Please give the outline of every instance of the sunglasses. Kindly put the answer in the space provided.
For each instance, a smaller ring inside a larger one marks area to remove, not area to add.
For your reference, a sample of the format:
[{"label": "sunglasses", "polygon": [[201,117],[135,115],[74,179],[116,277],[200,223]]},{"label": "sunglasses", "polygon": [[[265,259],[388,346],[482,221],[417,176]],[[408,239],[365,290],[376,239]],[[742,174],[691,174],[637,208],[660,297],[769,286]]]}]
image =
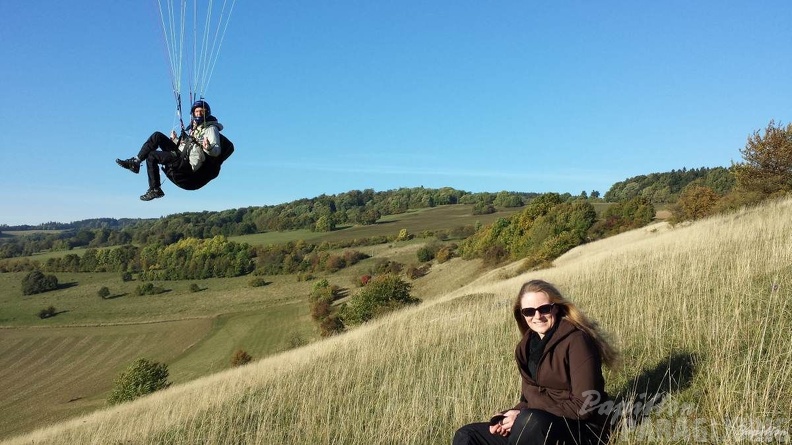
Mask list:
[{"label": "sunglasses", "polygon": [[523,316],[528,318],[532,318],[537,311],[541,315],[545,315],[550,314],[554,306],[554,302],[550,304],[545,304],[540,306],[536,308],[529,307],[523,308],[520,311]]}]

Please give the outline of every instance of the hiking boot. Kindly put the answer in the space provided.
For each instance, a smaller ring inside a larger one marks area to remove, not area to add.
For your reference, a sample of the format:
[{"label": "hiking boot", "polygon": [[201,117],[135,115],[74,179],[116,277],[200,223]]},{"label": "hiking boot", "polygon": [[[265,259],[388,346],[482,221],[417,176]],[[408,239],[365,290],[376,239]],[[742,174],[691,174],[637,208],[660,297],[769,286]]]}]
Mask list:
[{"label": "hiking boot", "polygon": [[141,201],[149,201],[158,198],[160,198],[165,196],[164,192],[159,188],[150,188],[145,194],[140,196]]},{"label": "hiking boot", "polygon": [[140,161],[136,158],[125,159],[127,160],[116,159],[116,163],[122,167],[131,171],[136,174],[139,172],[140,166]]}]

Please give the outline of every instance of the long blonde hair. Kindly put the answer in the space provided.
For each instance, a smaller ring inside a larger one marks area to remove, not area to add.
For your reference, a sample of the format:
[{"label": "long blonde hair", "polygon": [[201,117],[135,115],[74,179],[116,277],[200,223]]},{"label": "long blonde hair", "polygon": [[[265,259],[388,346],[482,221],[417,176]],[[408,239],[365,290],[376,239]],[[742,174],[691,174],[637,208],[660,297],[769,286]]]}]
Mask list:
[{"label": "long blonde hair", "polygon": [[525,335],[529,328],[527,323],[521,313],[521,298],[528,292],[540,292],[545,294],[558,309],[558,317],[564,318],[579,329],[587,333],[594,341],[599,351],[603,363],[610,367],[615,367],[618,363],[618,353],[608,342],[599,328],[597,323],[589,319],[575,304],[563,297],[557,288],[548,282],[541,280],[532,280],[523,284],[517,296],[513,306],[513,313],[521,335]]}]

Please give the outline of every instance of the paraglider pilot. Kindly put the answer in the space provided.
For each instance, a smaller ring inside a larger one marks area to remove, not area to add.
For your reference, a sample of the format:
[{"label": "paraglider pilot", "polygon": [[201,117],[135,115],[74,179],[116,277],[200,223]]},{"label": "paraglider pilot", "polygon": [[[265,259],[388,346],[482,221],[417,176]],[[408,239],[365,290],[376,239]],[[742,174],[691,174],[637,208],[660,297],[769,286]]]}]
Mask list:
[{"label": "paraglider pilot", "polygon": [[164,193],[161,188],[159,165],[163,165],[168,172],[184,178],[195,176],[206,160],[207,156],[218,157],[221,152],[220,130],[224,128],[211,113],[211,108],[205,100],[197,100],[191,107],[191,122],[182,136],[178,139],[176,133],[172,131],[170,138],[160,132],[154,132],[142,146],[137,156],[126,160],[116,159],[116,163],[122,167],[135,173],[139,172],[141,163],[145,160],[148,174],[149,190],[139,198],[145,201],[163,197]]}]

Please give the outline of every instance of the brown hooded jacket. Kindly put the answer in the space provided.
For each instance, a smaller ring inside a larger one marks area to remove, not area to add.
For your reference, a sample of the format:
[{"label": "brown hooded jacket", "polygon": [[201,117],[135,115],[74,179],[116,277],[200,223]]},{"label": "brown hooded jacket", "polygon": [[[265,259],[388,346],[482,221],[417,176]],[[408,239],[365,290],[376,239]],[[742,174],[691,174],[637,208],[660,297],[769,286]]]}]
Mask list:
[{"label": "brown hooded jacket", "polygon": [[529,329],[516,347],[515,356],[522,380],[522,391],[520,402],[512,409],[540,409],[561,417],[592,422],[603,425],[605,418],[599,411],[599,404],[609,399],[604,390],[604,380],[601,368],[602,363],[598,348],[590,336],[562,317],[557,328],[544,349],[536,371],[536,379],[531,378],[528,372],[528,350],[531,336],[537,334]]}]

